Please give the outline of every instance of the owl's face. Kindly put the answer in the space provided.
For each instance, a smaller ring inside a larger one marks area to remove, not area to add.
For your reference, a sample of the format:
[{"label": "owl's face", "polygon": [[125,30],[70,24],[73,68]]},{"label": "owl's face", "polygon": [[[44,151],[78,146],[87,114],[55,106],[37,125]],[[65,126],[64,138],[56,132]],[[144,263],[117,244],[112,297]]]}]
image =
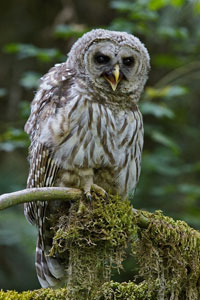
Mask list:
[{"label": "owl's face", "polygon": [[141,64],[140,53],[126,44],[121,46],[112,41],[100,41],[90,46],[90,47],[86,53],[84,58],[86,69],[86,73],[89,77],[91,81],[93,81],[94,85],[106,90],[112,92],[118,91],[127,93],[137,87],[138,81],[138,73],[140,70]]},{"label": "owl's face", "polygon": [[138,99],[146,81],[149,69],[149,56],[147,51],[143,44],[134,36],[124,32],[120,32],[98,29],[87,33],[75,43],[70,53],[73,65],[76,69],[78,74],[95,90],[103,92],[107,95],[109,94],[116,95],[123,94],[130,95],[137,94]]}]

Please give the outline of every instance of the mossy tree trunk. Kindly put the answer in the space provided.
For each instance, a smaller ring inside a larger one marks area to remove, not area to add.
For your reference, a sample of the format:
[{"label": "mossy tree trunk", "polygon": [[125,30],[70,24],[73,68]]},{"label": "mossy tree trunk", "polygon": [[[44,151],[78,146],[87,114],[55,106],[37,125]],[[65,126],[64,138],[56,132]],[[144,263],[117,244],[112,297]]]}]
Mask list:
[{"label": "mossy tree trunk", "polygon": [[[124,201],[117,196],[110,195],[107,201],[94,193],[91,203],[83,198],[81,192],[76,190],[73,203],[67,215],[62,211],[51,217],[54,237],[50,255],[54,256],[55,254],[64,255],[69,254],[69,262],[66,266],[68,273],[66,284],[67,288],[58,290],[44,289],[26,292],[19,294],[13,291],[7,292],[0,291],[0,300],[7,299],[23,300],[30,299],[40,300],[47,299],[98,299],[105,300],[118,299],[143,300],[148,299],[169,300],[200,300],[200,233],[189,227],[184,221],[175,221],[171,218],[164,216],[159,210],[153,214],[147,212],[134,210],[128,200]],[[133,282],[125,283],[115,283],[109,280],[112,268],[120,268],[124,258],[125,250],[130,243],[140,266],[141,283],[137,284]],[[9,195],[2,195],[0,199],[0,209],[10,206],[10,202],[4,199]],[[67,190],[68,195],[74,192]],[[48,199],[43,197],[44,202]],[[37,193],[33,196],[37,198]]]},{"label": "mossy tree trunk", "polygon": [[51,221],[53,225],[53,236],[54,234],[53,245],[49,255],[65,256],[69,255],[69,262],[65,267],[68,271],[67,287],[69,296],[74,299],[94,299],[104,283],[110,281],[112,268],[121,268],[121,263],[124,258],[125,250],[130,242],[133,242],[136,232],[136,227],[130,217],[132,213],[132,208],[128,200],[122,201],[120,197],[110,195],[109,199],[105,199],[93,193],[91,202],[83,198],[73,203],[69,211],[65,214],[62,208],[57,215],[51,216]]}]

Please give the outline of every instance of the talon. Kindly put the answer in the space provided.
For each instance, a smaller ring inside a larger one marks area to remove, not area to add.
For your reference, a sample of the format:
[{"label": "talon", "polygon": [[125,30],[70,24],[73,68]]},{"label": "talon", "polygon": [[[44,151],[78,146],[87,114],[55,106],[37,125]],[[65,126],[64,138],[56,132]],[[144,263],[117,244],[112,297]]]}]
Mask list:
[{"label": "talon", "polygon": [[92,190],[101,196],[106,199],[108,198],[108,195],[106,191],[101,187],[95,184],[94,183],[91,187]]},{"label": "talon", "polygon": [[105,200],[108,201],[109,200],[109,196],[107,192],[105,192]]},{"label": "talon", "polygon": [[87,200],[90,200],[88,201],[92,202],[92,199],[90,191],[89,191],[85,193]]}]

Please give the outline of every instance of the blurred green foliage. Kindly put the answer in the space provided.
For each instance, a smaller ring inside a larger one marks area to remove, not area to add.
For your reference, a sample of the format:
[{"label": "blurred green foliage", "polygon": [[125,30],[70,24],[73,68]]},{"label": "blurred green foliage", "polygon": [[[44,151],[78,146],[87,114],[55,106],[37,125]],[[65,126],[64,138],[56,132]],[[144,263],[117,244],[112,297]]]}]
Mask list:
[{"label": "blurred green foliage", "polygon": [[78,25],[69,25],[61,24],[57,26],[56,27],[54,33],[55,37],[58,38],[62,38],[67,39],[71,37],[75,37],[78,38],[82,36],[83,34],[89,30],[86,26]]},{"label": "blurred green foliage", "polygon": [[199,131],[199,114],[198,91],[198,78],[200,74],[199,61],[199,27],[200,21],[197,9],[197,1],[144,1],[114,1],[110,4],[121,14],[111,23],[111,29],[128,31],[139,36],[146,45],[150,53],[152,69],[148,83],[140,106],[144,116],[145,134],[145,142],[141,177],[136,196],[133,202],[139,208],[143,207],[152,210],[160,208],[174,217],[184,219],[194,226],[200,227],[200,217],[197,212],[200,197],[199,188],[199,157],[198,152],[199,144],[198,139]]},{"label": "blurred green foliage", "polygon": [[64,57],[63,56],[61,52],[57,49],[52,48],[46,49],[47,48],[42,49],[37,47],[33,45],[27,44],[13,43],[12,43],[5,45],[3,48],[4,52],[12,54],[16,54],[19,59],[23,59],[31,57],[37,58],[39,60],[44,62],[48,62],[54,60],[59,60]]},{"label": "blurred green foliage", "polygon": [[[165,214],[187,221],[193,227],[200,229],[200,189],[199,185],[200,173],[200,158],[199,154],[200,144],[200,126],[199,119],[200,115],[199,88],[200,66],[200,2],[193,0],[150,0],[120,1],[116,0],[110,2],[110,9],[115,12],[115,17],[109,25],[102,26],[113,30],[127,31],[139,37],[144,43],[149,51],[151,59],[151,68],[150,77],[140,103],[140,108],[143,114],[145,130],[145,142],[143,154],[142,171],[139,184],[134,199],[131,199],[135,207],[152,211],[156,209],[162,209]],[[5,156],[6,151],[18,158],[18,150],[27,149],[29,141],[27,136],[23,131],[23,125],[28,116],[30,108],[31,93],[36,90],[40,76],[52,65],[65,60],[64,50],[59,50],[55,48],[44,48],[25,43],[16,43],[11,42],[3,46],[3,51],[9,55],[14,56],[21,62],[25,60],[30,64],[30,69],[26,69],[18,79],[18,83],[29,96],[19,103],[19,125],[13,124],[3,125],[4,130],[0,133],[0,149]],[[0,249],[4,244],[9,245],[12,241],[17,249],[23,244],[27,257],[33,257],[32,239],[34,235],[32,227],[27,224],[27,230],[31,233],[26,246],[22,241],[27,238],[27,234],[20,224],[17,231],[14,225],[17,217],[22,222],[23,214],[13,208],[12,213],[6,210],[0,219]],[[91,28],[91,24],[64,24],[60,23],[53,28],[51,34],[55,42],[60,41],[71,44],[78,37]],[[12,178],[12,186],[2,180],[0,186],[2,192],[10,191],[24,187],[28,166],[24,163],[26,169],[20,181],[17,175]],[[5,162],[0,173],[2,179],[9,170],[8,158]],[[0,90],[0,99],[6,96],[8,91],[3,86]],[[129,272],[133,264],[129,259],[124,265]],[[118,280],[131,279],[132,275],[125,273]],[[5,282],[5,275],[0,272],[0,282]],[[13,221],[6,223],[6,229],[4,222],[6,218]],[[16,286],[12,286],[21,289],[20,285]],[[9,287],[5,283],[4,288]]]}]

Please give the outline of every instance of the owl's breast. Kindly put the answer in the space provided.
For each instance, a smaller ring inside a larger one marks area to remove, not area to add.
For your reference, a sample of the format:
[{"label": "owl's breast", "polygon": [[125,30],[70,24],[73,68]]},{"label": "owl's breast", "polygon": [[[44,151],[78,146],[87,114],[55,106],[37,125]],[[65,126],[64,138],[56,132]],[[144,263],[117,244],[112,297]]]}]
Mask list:
[{"label": "owl's breast", "polygon": [[[142,127],[140,116],[136,112],[128,111],[121,111],[115,114],[107,107],[101,104],[94,103],[86,99],[77,98],[72,104],[60,113],[58,118],[54,120],[52,126],[48,125],[48,126],[53,128],[52,132],[56,133],[54,138],[57,143],[56,151],[54,151],[54,157],[64,169],[85,168],[92,168],[96,169],[104,167],[120,168],[124,166],[128,159],[130,160],[133,146],[137,141],[139,132]],[[52,133],[50,138],[52,139]]]}]

